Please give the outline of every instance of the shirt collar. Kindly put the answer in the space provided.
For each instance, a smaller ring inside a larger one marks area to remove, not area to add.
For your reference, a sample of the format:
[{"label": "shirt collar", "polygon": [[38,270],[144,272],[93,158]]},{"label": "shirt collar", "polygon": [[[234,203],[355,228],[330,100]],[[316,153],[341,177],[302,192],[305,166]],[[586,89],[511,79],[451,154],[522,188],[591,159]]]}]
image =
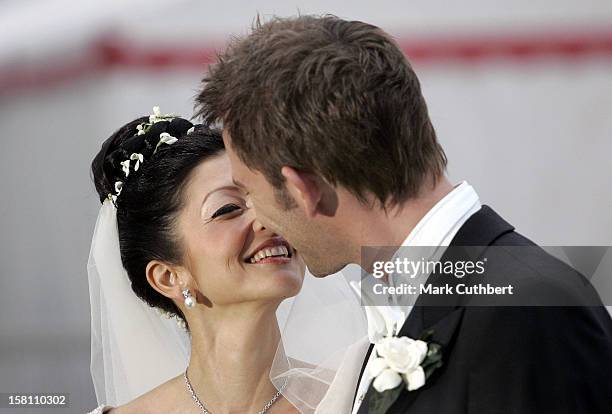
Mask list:
[{"label": "shirt collar", "polygon": [[472,186],[465,181],[463,181],[431,208],[408,235],[401,246],[448,246],[457,232],[469,217],[481,208],[479,198]]},{"label": "shirt collar", "polygon": [[[415,246],[437,246],[444,247],[448,246],[458,231],[468,218],[479,210],[481,206],[478,195],[471,185],[463,181],[431,208],[417,224],[402,243],[402,247]],[[391,326],[395,328],[393,334],[397,334],[404,322],[412,307],[398,304],[396,296],[388,296],[388,306],[365,306],[368,323],[368,336],[372,342],[388,333]],[[389,285],[395,286],[396,278],[389,274]],[[437,251],[437,255],[441,255],[443,251]],[[360,290],[356,284],[355,289]]]}]

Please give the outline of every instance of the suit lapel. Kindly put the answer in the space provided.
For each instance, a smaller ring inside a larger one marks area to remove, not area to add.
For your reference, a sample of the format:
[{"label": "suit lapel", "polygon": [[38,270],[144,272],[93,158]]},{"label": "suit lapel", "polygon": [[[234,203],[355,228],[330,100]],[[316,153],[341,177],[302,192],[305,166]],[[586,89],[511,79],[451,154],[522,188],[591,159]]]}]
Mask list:
[{"label": "suit lapel", "polygon": [[[505,221],[488,206],[483,205],[481,209],[470,217],[459,230],[451,242],[449,247],[441,259],[442,262],[451,261],[455,262],[463,260],[477,260],[486,248],[501,236],[514,230],[514,227]],[[424,330],[428,329],[460,305],[461,297],[457,295],[451,298],[446,297],[441,299],[439,297],[420,295],[417,300],[413,309],[400,331],[399,336],[419,337]],[[442,286],[449,283],[456,284],[460,279],[434,273],[427,280],[427,285]]]},{"label": "suit lapel", "polygon": [[[464,312],[464,308],[460,306],[461,298],[457,294],[449,301],[447,296],[444,301],[444,305],[438,307],[433,296],[420,296],[398,335],[419,338],[425,331],[432,330],[434,336],[429,340],[443,345],[443,353],[447,354],[454,342],[456,332],[460,325]],[[488,206],[483,205],[481,209],[470,217],[459,230],[450,244],[452,253],[445,253],[441,261],[475,260],[482,254],[486,247],[490,245],[499,237],[514,230],[514,227],[505,221]],[[390,409],[389,413],[405,413],[420,393],[433,385],[439,373],[435,373],[428,380],[425,386],[420,389],[411,392],[403,391],[397,401]],[[427,279],[427,283],[435,285],[452,282],[457,283],[459,279],[433,274]],[[362,406],[367,405],[367,394]],[[368,413],[360,409],[359,414]]]}]

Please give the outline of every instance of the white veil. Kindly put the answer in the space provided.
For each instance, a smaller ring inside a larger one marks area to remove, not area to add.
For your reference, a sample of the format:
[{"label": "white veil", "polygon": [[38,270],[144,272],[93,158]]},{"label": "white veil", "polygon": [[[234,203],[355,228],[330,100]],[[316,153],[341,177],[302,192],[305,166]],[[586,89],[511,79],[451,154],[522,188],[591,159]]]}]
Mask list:
[{"label": "white veil", "polygon": [[185,370],[190,356],[190,339],[188,333],[172,319],[166,319],[158,312],[136,296],[132,290],[129,278],[121,262],[117,228],[116,209],[111,201],[105,200],[101,207],[95,227],[88,263],[88,271],[91,307],[91,372],[98,404],[117,406],[125,403],[152,389]]},{"label": "white veil", "polygon": [[[117,229],[116,210],[112,202],[106,200],[100,209],[93,236],[88,265],[91,311],[91,371],[98,404],[116,406],[124,404],[183,372],[188,364],[190,353],[190,337],[174,320],[162,317],[159,312],[138,298],[131,289],[129,278],[121,263]],[[319,413],[341,414],[350,412],[359,373],[368,346],[366,318],[358,299],[349,286],[349,272],[319,279],[307,274],[301,291],[296,298],[283,302],[277,313],[282,336],[271,371],[271,380],[278,390],[288,380],[283,395],[304,414]],[[359,278],[358,271],[351,279]]]},{"label": "white veil", "polygon": [[282,332],[281,339],[271,370],[271,379],[276,388],[280,388],[287,379],[287,385],[282,394],[302,413],[333,414],[350,413],[360,371],[370,342],[367,335],[367,323],[364,308],[360,306],[359,299],[349,284],[350,281],[357,281],[360,273],[347,270],[317,280],[307,272],[302,290],[295,298]]}]

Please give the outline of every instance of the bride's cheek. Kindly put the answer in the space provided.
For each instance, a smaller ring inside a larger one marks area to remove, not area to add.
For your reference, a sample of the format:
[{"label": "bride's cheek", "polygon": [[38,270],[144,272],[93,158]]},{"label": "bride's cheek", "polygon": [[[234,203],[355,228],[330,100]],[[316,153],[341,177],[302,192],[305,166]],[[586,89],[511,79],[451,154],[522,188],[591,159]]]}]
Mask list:
[{"label": "bride's cheek", "polygon": [[241,261],[241,255],[242,255],[246,240],[248,240],[248,230],[244,220],[228,220],[216,229],[215,233],[211,235],[210,241],[212,249],[216,251],[227,258],[228,261],[237,260]]}]

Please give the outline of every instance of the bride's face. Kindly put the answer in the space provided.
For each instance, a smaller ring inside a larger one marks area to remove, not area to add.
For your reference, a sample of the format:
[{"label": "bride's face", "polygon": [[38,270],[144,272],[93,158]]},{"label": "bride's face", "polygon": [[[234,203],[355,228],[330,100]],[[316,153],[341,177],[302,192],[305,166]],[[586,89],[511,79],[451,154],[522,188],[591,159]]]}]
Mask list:
[{"label": "bride's face", "polygon": [[192,171],[185,190],[185,203],[179,214],[177,225],[178,237],[184,252],[183,266],[197,284],[198,294],[213,306],[251,301],[277,301],[297,294],[302,286],[305,266],[301,258],[284,239],[261,225],[255,218],[254,211],[250,209],[242,192],[233,184],[230,165],[226,153],[204,161]]}]

